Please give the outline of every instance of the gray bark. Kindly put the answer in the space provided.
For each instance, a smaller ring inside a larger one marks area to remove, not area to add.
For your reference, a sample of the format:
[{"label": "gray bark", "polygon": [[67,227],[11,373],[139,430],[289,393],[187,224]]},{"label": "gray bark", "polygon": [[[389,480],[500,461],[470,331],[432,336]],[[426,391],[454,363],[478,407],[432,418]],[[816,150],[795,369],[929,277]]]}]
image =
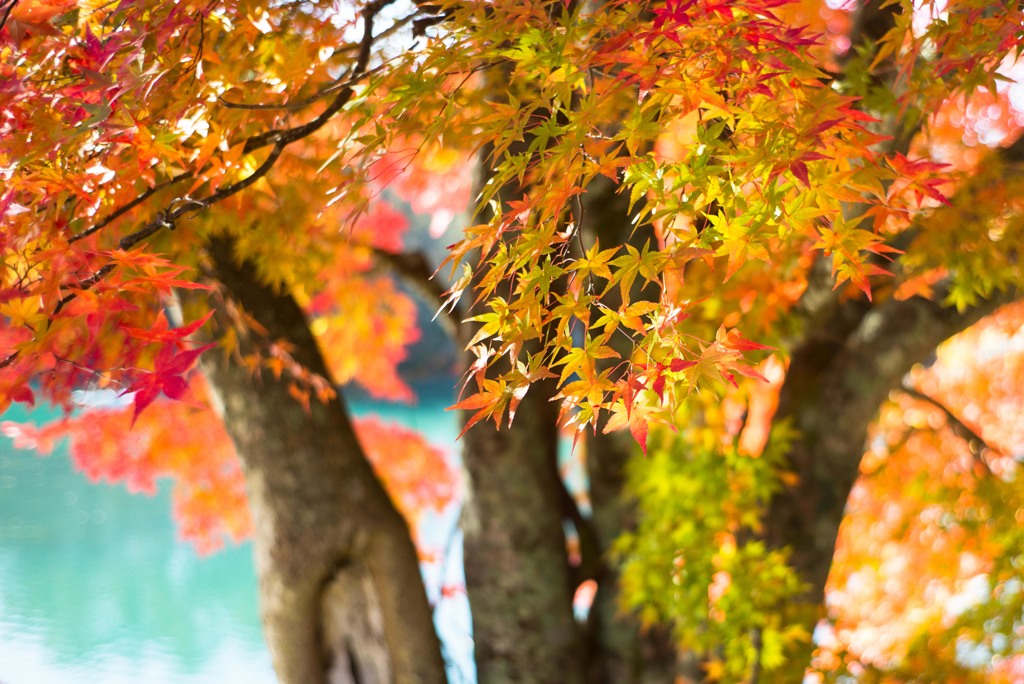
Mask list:
[{"label": "gray bark", "polygon": [[[563,523],[568,519],[578,519],[558,473],[558,406],[550,401],[556,390],[553,382],[545,381],[533,384],[518,407],[513,423],[498,430],[489,422],[478,423],[465,434],[463,449],[467,490],[462,516],[466,581],[472,612],[478,680],[483,684],[523,682],[570,684],[584,681],[584,659],[581,634],[573,616],[572,601],[576,579],[569,565]],[[483,149],[476,172],[478,190],[483,188],[492,171],[487,162],[492,149]],[[511,77],[508,64],[489,70],[502,84],[496,99],[504,99],[504,86]],[[500,187],[497,198],[504,203],[521,197],[527,187]],[[476,325],[462,326],[460,346],[472,338]],[[513,154],[527,151],[530,138],[512,145]]]},{"label": "gray bark", "polygon": [[848,302],[839,307],[794,352],[782,391],[776,419],[790,419],[801,435],[789,454],[790,464],[800,479],[797,484],[782,491],[772,500],[766,521],[766,538],[776,546],[788,545],[793,550],[792,563],[809,586],[804,601],[816,610],[805,611],[805,627],[810,633],[823,613],[824,589],[848,495],[857,476],[870,421],[890,392],[898,388],[910,368],[930,355],[937,345],[1013,299],[1010,294],[981,303],[963,312],[918,297],[903,301],[890,300],[872,307],[865,302]]},{"label": "gray bark", "polygon": [[[254,545],[265,634],[279,679],[286,684],[395,682],[421,684],[445,682],[443,662],[409,530],[366,459],[351,426],[347,410],[341,396],[327,403],[312,402],[308,412],[287,392],[288,380],[263,370],[254,376],[217,350],[206,355],[204,365],[243,463],[254,527]],[[235,262],[231,240],[220,238],[208,244],[215,276],[232,299],[266,328],[268,340],[287,340],[293,347],[293,358],[309,371],[330,377],[302,312],[290,295],[279,293],[261,283],[251,265]],[[216,320],[223,326],[227,320],[221,310]]]},{"label": "gray bark", "polygon": [[462,517],[465,540],[465,568],[467,588],[472,609],[478,676],[482,684],[513,682],[568,684],[583,681],[583,667],[580,635],[572,613],[573,586],[563,527],[563,488],[557,468],[557,406],[549,401],[554,387],[547,381],[532,386],[520,405],[512,426],[498,431],[492,423],[480,423],[469,430],[463,439],[469,486]]},{"label": "gray bark", "polygon": [[[939,344],[1020,296],[1019,292],[1001,292],[961,312],[934,301],[915,297],[905,301],[890,299],[873,304],[862,300],[842,300],[831,289],[827,265],[823,261],[799,307],[808,331],[794,349],[775,420],[790,419],[801,434],[789,457],[800,481],[796,487],[785,490],[773,500],[767,519],[767,537],[777,545],[790,545],[794,551],[793,563],[810,586],[807,601],[820,605],[846,500],[857,476],[869,425],[890,392],[899,388],[907,371],[930,355]],[[1005,163],[1024,160],[1024,137],[1010,147],[996,152]],[[907,240],[929,229],[927,223],[907,231]],[[945,220],[940,212],[926,221]]]}]

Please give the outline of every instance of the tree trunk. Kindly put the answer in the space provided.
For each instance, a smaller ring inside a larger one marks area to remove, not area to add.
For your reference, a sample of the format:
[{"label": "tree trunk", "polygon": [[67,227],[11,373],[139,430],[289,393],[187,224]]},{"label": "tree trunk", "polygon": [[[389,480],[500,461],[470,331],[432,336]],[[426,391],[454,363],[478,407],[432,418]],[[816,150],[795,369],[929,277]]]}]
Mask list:
[{"label": "tree trunk", "polygon": [[[264,369],[252,374],[217,350],[203,358],[216,398],[243,463],[254,526],[254,542],[263,624],[277,674],[284,684],[441,683],[445,678],[442,658],[409,529],[373,471],[353,431],[345,405],[340,397],[325,403],[312,402],[307,412],[288,392],[289,380]],[[287,340],[294,359],[308,371],[328,377],[325,366],[302,311],[288,293],[280,294],[260,282],[250,263],[238,264],[233,255],[233,241],[219,237],[208,244],[215,276],[233,300],[264,327],[268,341]],[[253,345],[242,335],[242,353],[254,351]],[[225,326],[228,317],[219,310],[217,322]]]},{"label": "tree trunk", "polygon": [[872,307],[867,302],[849,301],[839,306],[794,353],[781,394],[777,419],[791,419],[800,436],[789,454],[791,466],[799,477],[797,484],[782,491],[772,501],[766,522],[766,537],[776,546],[788,546],[793,550],[792,562],[809,588],[804,598],[809,609],[803,612],[804,627],[811,633],[823,612],[824,591],[847,498],[857,476],[869,425],[882,403],[915,363],[922,361],[944,340],[965,329],[1012,298],[1006,295],[961,312],[918,297],[904,301],[890,300]]},{"label": "tree trunk", "polygon": [[[467,490],[462,514],[466,585],[471,606],[478,680],[482,684],[502,684],[516,682],[571,684],[583,683],[585,666],[581,632],[573,617],[572,601],[576,583],[568,561],[564,521],[579,518],[558,471],[558,406],[550,400],[556,392],[553,381],[533,383],[518,407],[513,423],[500,429],[485,421],[471,428],[462,438]],[[505,90],[513,77],[508,63],[486,71],[496,82],[495,100],[507,100]],[[476,172],[478,192],[493,175],[488,161],[494,150],[488,146],[481,152]],[[496,195],[504,204],[520,198],[529,188],[513,184],[501,187]],[[511,154],[527,154],[533,139],[530,135],[510,147]],[[462,345],[472,338],[476,325],[462,327],[458,344]],[[463,314],[472,315],[472,305]]]},{"label": "tree trunk", "polygon": [[[611,434],[591,434],[587,440],[587,465],[593,514],[592,524],[600,561],[598,589],[588,622],[593,660],[590,669],[590,684],[667,684],[683,674],[677,649],[664,629],[642,630],[637,620],[620,606],[619,571],[607,554],[616,538],[635,524],[633,508],[625,498],[625,467],[637,447],[631,436],[625,431]],[[604,247],[628,243],[639,249],[655,237],[649,227],[635,228],[629,209],[629,195],[619,192],[616,185],[604,178],[599,178],[591,184],[584,198],[583,230],[590,236],[588,242],[597,238]],[[656,299],[660,293],[652,286],[646,288],[637,280],[632,289],[631,300]],[[633,353],[631,343],[623,336],[617,335],[607,342],[626,360]],[[613,288],[605,297],[605,304],[614,309],[620,305],[618,290]]]},{"label": "tree trunk", "polygon": [[625,497],[626,465],[637,447],[629,433],[622,432],[592,435],[587,442],[587,460],[594,530],[601,556],[597,593],[589,617],[592,657],[589,684],[668,684],[687,674],[684,660],[666,630],[661,628],[641,629],[637,619],[620,606],[619,570],[608,556],[608,550],[619,535],[635,525],[634,510]]},{"label": "tree trunk", "polygon": [[563,528],[564,489],[557,468],[557,405],[551,402],[553,383],[546,381],[533,384],[521,403],[511,427],[498,430],[488,422],[472,427],[464,437],[464,455],[468,484],[462,519],[465,540],[465,574],[472,611],[478,677],[481,684],[516,682],[567,684],[583,682],[583,666],[580,634],[572,613],[573,585]]}]

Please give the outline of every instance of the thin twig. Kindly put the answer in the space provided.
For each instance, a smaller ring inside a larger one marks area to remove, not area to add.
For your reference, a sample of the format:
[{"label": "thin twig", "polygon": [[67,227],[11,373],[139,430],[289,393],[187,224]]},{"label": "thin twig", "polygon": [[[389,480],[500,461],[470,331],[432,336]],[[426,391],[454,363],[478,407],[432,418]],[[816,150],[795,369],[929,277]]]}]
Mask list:
[{"label": "thin twig", "polygon": [[259,103],[251,104],[227,101],[222,97],[218,97],[218,104],[226,108],[232,109],[266,111],[292,111],[311,106],[323,98],[337,91],[354,85],[364,78],[371,76],[380,71],[390,63],[385,62],[375,68],[342,80],[338,80],[309,96],[300,100],[279,104]]},{"label": "thin twig", "polygon": [[14,8],[18,4],[19,0],[10,0],[3,9],[3,15],[0,19],[0,30],[2,30]]},{"label": "thin twig", "polygon": [[192,72],[192,77],[193,83],[197,80],[198,76],[199,67],[204,54],[205,32],[205,20],[206,16],[204,12],[200,10],[195,13],[199,16],[199,26],[200,32],[199,37],[199,41],[196,52],[185,71],[185,73]]},{"label": "thin twig", "polygon": [[[260,111],[293,111],[311,106],[327,96],[341,89],[355,84],[364,78],[375,74],[382,70],[394,59],[383,62],[372,69],[368,69],[364,73],[350,76],[355,70],[345,72],[330,83],[313,94],[302,99],[279,104],[263,103],[250,103],[232,102],[218,96],[218,104],[227,108],[234,109]],[[378,42],[393,35],[419,13],[415,12],[407,17],[397,21],[390,27],[373,38]],[[361,44],[350,44],[342,48],[335,49],[332,56],[339,53],[361,48]]]},{"label": "thin twig", "polygon": [[134,370],[124,368],[114,369],[110,369],[106,371],[100,371],[86,367],[69,359],[64,358],[60,356],[54,355],[54,358],[57,362],[64,363],[84,372],[95,376],[108,383],[113,383],[123,387],[128,388],[127,384],[108,375],[111,370]]},{"label": "thin twig", "polygon": [[[138,230],[122,238],[118,244],[118,249],[126,251],[164,228],[174,229],[177,220],[187,213],[208,207],[250,186],[267,173],[280,155],[285,145],[279,143],[274,146],[266,159],[254,172],[244,179],[221,189],[204,199],[178,198],[172,201],[167,209],[158,213],[151,221]],[[87,278],[72,285],[76,290],[88,290],[112,272],[116,266],[116,262],[110,262]],[[73,292],[60,299],[50,317],[50,321],[71,301],[76,298],[77,292]]]},{"label": "thin twig", "polygon": [[[348,103],[354,93],[353,87],[349,85],[343,89],[320,115],[305,124],[283,129],[274,129],[250,138],[245,142],[243,153],[248,153],[269,145],[279,143],[287,144],[306,137],[322,127]],[[353,70],[352,82],[365,76],[371,55],[371,48],[374,41],[372,32],[374,15],[395,0],[375,0],[364,9],[364,31],[360,46],[360,52]]]}]

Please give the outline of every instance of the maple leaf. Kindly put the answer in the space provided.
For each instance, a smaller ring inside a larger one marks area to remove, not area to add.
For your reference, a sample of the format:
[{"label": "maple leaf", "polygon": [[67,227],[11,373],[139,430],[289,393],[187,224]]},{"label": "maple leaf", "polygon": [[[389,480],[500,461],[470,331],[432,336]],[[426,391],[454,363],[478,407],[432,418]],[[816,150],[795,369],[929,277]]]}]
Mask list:
[{"label": "maple leaf", "polygon": [[[667,626],[689,652],[710,654],[706,669],[731,682],[749,677],[752,651],[766,672],[784,661],[801,630],[787,624],[793,565],[761,544],[764,503],[796,480],[772,467],[787,455],[767,441],[753,454],[732,452],[745,411],[765,417],[767,401],[741,377],[760,378],[761,340],[785,340],[784,353],[831,331],[816,330],[814,311],[875,311],[887,305],[893,271],[909,306],[934,295],[965,308],[1019,288],[1022,274],[1011,247],[1021,242],[1018,123],[1012,105],[1023,18],[1019,7],[957,5],[937,18],[908,3],[882,3],[885,34],[866,41],[847,10],[770,0],[575,3],[529,2],[448,3],[410,18],[416,49],[395,51],[378,2],[362,2],[350,13],[295,11],[295,3],[103,3],[99,0],[0,0],[9,15],[0,50],[0,98],[4,103],[0,156],[0,402],[46,400],[66,405],[80,388],[118,384],[136,395],[104,437],[158,427],[157,415],[181,432],[197,355],[188,339],[208,317],[174,329],[161,309],[171,293],[219,276],[213,247],[222,241],[251,284],[292,299],[309,319],[283,334],[264,334],[279,312],[245,312],[218,288],[209,299],[231,323],[222,344],[239,368],[280,384],[313,415],[312,400],[332,401],[336,383],[360,382],[373,396],[412,400],[413,390],[400,370],[420,332],[412,292],[451,312],[464,303],[469,354],[463,362],[466,424],[513,422],[536,381],[551,379],[560,421],[579,439],[586,427],[628,428],[661,490],[685,487],[660,507],[672,511],[728,493],[641,540],[626,565],[642,569],[618,588],[649,601],[637,608],[643,625],[696,614]],[[174,504],[197,531],[216,529],[214,497],[245,510],[238,476],[218,480],[193,457],[149,455],[135,466],[126,447],[95,440],[79,467],[150,490],[156,473],[170,472],[182,483]],[[441,265],[452,265],[453,282],[426,280],[399,249],[421,250],[432,266],[438,234],[464,224]],[[414,441],[384,436],[383,461],[395,463]],[[663,540],[669,548],[667,568],[652,568],[644,554]],[[662,471],[659,453],[676,443],[688,451]],[[834,294],[819,286],[819,262],[833,267]],[[739,595],[763,597],[772,606],[729,605]],[[665,442],[650,434],[658,424],[682,429]],[[720,534],[693,538],[694,527],[718,522]],[[369,422],[364,447],[389,427]],[[223,529],[243,530],[243,514],[231,514]],[[327,370],[303,368],[301,359],[322,358]],[[990,155],[986,145],[999,137],[1004,150]]]},{"label": "maple leaf", "polygon": [[634,409],[630,414],[629,419],[629,423],[630,433],[641,448],[645,457],[647,454],[647,443],[649,426],[648,419],[644,416],[642,411]]},{"label": "maple leaf", "polygon": [[811,189],[811,185],[810,183],[808,169],[804,161],[800,160],[796,160],[790,164],[789,169],[803,184],[807,189]]},{"label": "maple leaf", "polygon": [[618,248],[613,248],[602,251],[600,249],[599,241],[595,240],[594,244],[587,251],[585,256],[575,261],[568,269],[579,272],[583,277],[592,274],[610,280],[613,276],[608,264],[618,251]]},{"label": "maple leaf", "polygon": [[35,406],[35,396],[30,387],[26,385],[22,385],[11,390],[8,394],[8,398],[13,402],[24,403],[30,406]]},{"label": "maple leaf", "polygon": [[77,5],[77,0],[19,0],[10,11],[9,18],[28,23],[41,24],[58,15],[68,11]]},{"label": "maple leaf", "polygon": [[153,372],[144,374],[144,379],[132,387],[124,391],[122,395],[131,392],[135,393],[133,398],[134,410],[132,421],[134,425],[142,411],[156,400],[161,393],[172,399],[179,400],[183,398],[188,388],[188,383],[185,376],[198,360],[200,355],[216,346],[215,342],[200,347],[176,352],[172,346],[163,346],[157,356]]},{"label": "maple leaf", "polygon": [[151,327],[147,330],[124,326],[125,332],[142,341],[160,343],[181,341],[187,338],[204,325],[213,315],[212,311],[200,318],[184,326],[170,328],[164,310],[161,309]]},{"label": "maple leaf", "polygon": [[466,420],[462,430],[456,438],[459,439],[472,427],[477,423],[487,418],[492,418],[498,424],[507,404],[511,394],[504,380],[495,380],[485,379],[481,386],[481,391],[445,409],[449,411],[458,410],[476,411]]}]

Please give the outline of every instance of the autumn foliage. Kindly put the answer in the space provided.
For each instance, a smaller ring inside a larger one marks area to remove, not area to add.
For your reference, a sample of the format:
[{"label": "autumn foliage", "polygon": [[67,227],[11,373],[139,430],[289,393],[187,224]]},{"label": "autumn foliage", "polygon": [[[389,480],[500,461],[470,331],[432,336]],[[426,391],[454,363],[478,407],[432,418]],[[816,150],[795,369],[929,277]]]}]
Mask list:
[{"label": "autumn foliage", "polygon": [[[404,219],[371,199],[401,170],[437,166],[430,153],[441,140],[489,144],[494,173],[477,202],[491,206],[498,190],[516,182],[528,190],[453,246],[448,259],[460,272],[453,293],[469,285],[486,300],[472,344],[485,367],[508,353],[522,365],[480,383],[464,405],[497,422],[533,380],[554,371],[562,388],[563,419],[583,430],[613,412],[613,427],[629,424],[641,444],[649,422],[667,422],[693,387],[730,380],[750,367],[738,329],[697,337],[685,323],[696,301],[684,287],[662,289],[661,302],[636,293],[706,264],[720,283],[744,283],[764,268],[798,288],[814,250],[831,257],[837,288],[847,282],[871,297],[870,278],[888,272],[873,256],[898,254],[885,236],[908,230],[916,213],[946,202],[951,180],[941,163],[879,151],[874,115],[857,106],[861,82],[833,89],[823,68],[832,60],[809,29],[793,26],[788,7],[670,2],[652,9],[652,22],[639,21],[644,4],[612,2],[582,22],[571,10],[540,2],[486,8],[453,4],[440,12],[452,26],[502,27],[490,43],[457,31],[390,60],[413,60],[408,70],[374,67],[364,88],[331,76],[346,53],[358,52],[355,69],[367,71],[369,55],[354,41],[361,18],[353,12],[327,23],[316,13],[219,8],[176,5],[150,12],[132,1],[103,9],[26,2],[12,4],[10,22],[59,24],[60,35],[17,39],[7,26],[8,55],[65,43],[58,63],[6,60],[7,129],[43,131],[61,146],[58,155],[25,136],[10,136],[3,150],[8,179],[3,199],[9,265],[4,296],[11,355],[4,361],[5,396],[28,401],[29,378],[46,377],[40,389],[55,398],[91,379],[121,383],[144,406],[159,394],[178,394],[187,356],[158,351],[181,340],[138,333],[154,326],[156,297],[186,285],[179,262],[189,263],[188,251],[172,259],[141,247],[148,237],[174,250],[213,228],[204,209],[216,204],[231,223],[241,254],[254,256],[272,282],[297,285],[326,267],[355,276],[343,291],[357,289],[372,250],[395,251]],[[982,9],[965,2],[956,41],[936,38],[939,27],[895,27],[882,37],[873,63],[891,60],[918,113],[949,100],[1001,92],[995,76],[1018,39],[1013,18],[999,14],[970,22]],[[636,221],[657,227],[648,242],[576,251],[580,193],[600,176],[625,184]],[[502,58],[513,63],[506,103],[483,99],[477,65]],[[449,217],[464,196],[437,185],[422,193],[406,180],[414,207]],[[239,80],[222,56],[251,50],[264,55],[261,77]],[[267,228],[257,218],[269,212],[305,222],[301,235]],[[979,281],[977,273],[952,296],[961,303],[1001,285]],[[938,74],[959,74],[946,82],[921,79],[919,53],[927,45]],[[668,157],[661,121],[689,121]],[[138,215],[142,226],[112,241],[107,225]],[[319,170],[303,187],[270,180],[271,165],[278,179]],[[628,336],[635,352],[626,356],[606,345],[613,335]],[[913,270],[938,268],[923,245]],[[338,288],[308,294],[341,307]],[[869,225],[842,212],[842,202],[856,204]],[[303,206],[310,192],[328,200],[318,210]],[[282,101],[278,84],[305,84]],[[341,236],[331,226],[364,214]],[[511,298],[498,293],[502,282],[516,282]],[[453,114],[426,121],[426,112],[450,110]],[[411,332],[395,333],[395,345],[409,343]],[[545,341],[536,352],[523,347],[531,338]],[[166,204],[147,220],[143,206]],[[512,146],[526,135],[531,142],[525,151]],[[599,372],[596,361],[620,361]],[[269,58],[287,48],[289,60]],[[318,94],[314,83],[335,83]]]},{"label": "autumn foliage", "polygon": [[[159,477],[171,478],[174,484],[173,504],[182,537],[204,552],[216,551],[227,539],[237,543],[251,535],[251,523],[240,466],[233,446],[219,418],[206,404],[207,388],[199,375],[180,402],[161,401],[134,419],[134,406],[90,408],[80,413],[40,427],[29,424],[3,423],[3,430],[17,448],[32,449],[41,454],[50,454],[58,441],[68,439],[73,462],[90,480],[124,484],[132,492],[154,494]],[[426,511],[442,512],[458,495],[457,476],[445,451],[426,442],[422,436],[409,429],[371,416],[358,420],[355,426],[369,457],[402,512],[414,526]],[[437,553],[439,549],[423,549],[423,553]]]},{"label": "autumn foliage", "polygon": [[[869,3],[765,0],[332,2],[191,2],[0,0],[0,408],[41,399],[72,409],[74,392],[108,391],[122,403],[76,413],[49,427],[4,426],[21,445],[47,451],[65,435],[83,472],[148,492],[157,477],[172,476],[183,533],[207,548],[249,532],[241,470],[197,368],[204,353],[282,382],[303,410],[335,399],[338,386],[354,381],[377,398],[411,401],[414,393],[398,369],[418,340],[417,302],[427,301],[468,354],[457,409],[467,412],[464,427],[511,425],[531,388],[551,381],[560,424],[577,447],[623,429],[649,458],[629,470],[628,495],[644,517],[605,554],[622,568],[622,605],[634,610],[644,628],[667,624],[678,647],[693,650],[708,677],[736,681],[763,670],[784,673],[790,655],[809,643],[815,618],[801,603],[806,587],[788,549],[768,544],[766,510],[802,480],[789,463],[801,429],[775,417],[798,403],[786,384],[799,351],[872,341],[874,315],[899,301],[963,315],[1019,298],[1024,221],[1022,163],[1024,15],[1016,5],[981,0]],[[937,361],[910,371],[873,426],[838,550],[818,664],[830,672],[912,674],[929,658],[966,677],[1012,677],[1020,653],[1019,621],[989,627],[1019,605],[1020,536],[1006,526],[1020,517],[1018,395],[1020,306],[1014,305],[938,350]],[[368,419],[357,424],[364,451],[407,519],[451,502],[458,488],[445,454],[407,430]],[[324,374],[298,362],[294,340],[274,337],[218,282],[213,243],[301,306],[326,361]],[[881,649],[866,604],[900,616]],[[966,640],[989,650],[990,665],[972,666],[951,645]],[[981,582],[996,600],[953,609],[956,598]],[[436,239],[451,243],[437,259]]]},{"label": "autumn foliage", "polygon": [[916,368],[908,378],[906,390],[895,394],[879,415],[862,468],[864,476],[853,492],[836,559],[829,602],[838,618],[828,644],[840,653],[824,652],[823,664],[853,671],[876,670],[910,678],[911,673],[954,681],[1014,681],[1021,675],[1016,613],[1021,599],[1017,587],[1023,539],[1020,532],[1021,502],[1019,453],[1022,444],[1020,395],[1014,386],[1022,360],[1021,333],[1024,328],[1024,308],[1018,303],[941,346],[932,366]]}]

